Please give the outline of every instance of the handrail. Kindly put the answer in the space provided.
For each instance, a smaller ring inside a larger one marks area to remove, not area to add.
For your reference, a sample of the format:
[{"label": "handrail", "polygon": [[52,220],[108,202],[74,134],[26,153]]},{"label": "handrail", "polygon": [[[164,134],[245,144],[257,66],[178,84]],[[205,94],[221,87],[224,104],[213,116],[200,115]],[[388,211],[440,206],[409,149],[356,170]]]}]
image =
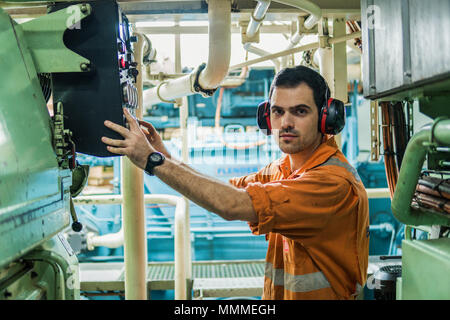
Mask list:
[{"label": "handrail", "polygon": [[[175,299],[187,299],[187,280],[192,278],[190,272],[191,268],[185,263],[186,258],[185,254],[189,255],[191,251],[186,250],[187,244],[190,239],[190,229],[185,227],[185,223],[187,208],[185,198],[176,196],[161,194],[144,194],[144,203],[172,204],[176,206],[175,211],[175,237],[174,241],[175,251]],[[122,195],[96,195],[94,196],[79,196],[74,199],[74,204],[80,205],[107,204],[121,204],[123,200]],[[105,240],[109,240],[116,245],[123,242],[123,231],[122,229],[116,233],[94,237],[88,235],[88,246],[105,245]]]}]

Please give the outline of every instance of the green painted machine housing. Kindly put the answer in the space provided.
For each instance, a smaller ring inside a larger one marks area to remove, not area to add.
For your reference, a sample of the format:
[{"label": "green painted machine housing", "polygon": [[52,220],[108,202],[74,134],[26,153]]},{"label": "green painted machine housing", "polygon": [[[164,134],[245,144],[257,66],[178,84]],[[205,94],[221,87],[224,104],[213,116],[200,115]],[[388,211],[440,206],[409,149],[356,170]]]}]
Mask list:
[{"label": "green painted machine housing", "polygon": [[59,168],[53,145],[52,122],[43,96],[33,58],[21,26],[15,22],[0,8],[0,67],[2,79],[0,85],[0,245],[0,268],[4,267],[33,248],[49,239],[70,223],[69,204],[72,179],[70,170]]},{"label": "green painted machine housing", "polygon": [[402,261],[402,277],[398,285],[397,299],[408,300],[415,300],[419,299],[432,300],[450,300],[450,237],[430,240],[403,240],[402,245],[402,250],[403,254]]}]

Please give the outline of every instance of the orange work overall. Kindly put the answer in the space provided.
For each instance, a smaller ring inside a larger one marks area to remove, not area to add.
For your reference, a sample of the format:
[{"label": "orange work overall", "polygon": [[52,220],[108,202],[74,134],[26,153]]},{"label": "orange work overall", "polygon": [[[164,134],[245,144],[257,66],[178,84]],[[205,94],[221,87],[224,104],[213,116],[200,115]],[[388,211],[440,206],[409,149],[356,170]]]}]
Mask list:
[{"label": "orange work overall", "polygon": [[354,299],[364,286],[367,277],[369,238],[369,218],[367,193],[356,170],[351,166],[337,146],[333,137],[325,137],[322,143],[307,162],[298,170],[291,172],[288,155],[273,162],[258,172],[244,177],[230,179],[231,183],[240,188],[245,188],[249,195],[258,218],[258,223],[250,224],[252,232],[257,235],[265,234],[269,242],[266,261],[263,299]]}]

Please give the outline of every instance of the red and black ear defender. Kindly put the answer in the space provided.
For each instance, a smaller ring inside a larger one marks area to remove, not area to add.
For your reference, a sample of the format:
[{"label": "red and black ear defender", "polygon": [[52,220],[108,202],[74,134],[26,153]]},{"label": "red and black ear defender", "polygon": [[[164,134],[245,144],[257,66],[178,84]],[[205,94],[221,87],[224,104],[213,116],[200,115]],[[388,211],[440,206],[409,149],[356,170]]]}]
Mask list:
[{"label": "red and black ear defender", "polygon": [[[328,98],[328,86],[327,86],[324,103],[319,114],[319,131],[323,134],[328,134],[335,135],[342,131],[345,125],[345,107],[343,102],[339,100],[331,98]],[[272,135],[272,130],[270,120],[270,101],[264,101],[258,105],[257,114],[257,124],[260,130],[266,135]]]},{"label": "red and black ear defender", "polygon": [[343,102],[339,100],[329,97],[328,99],[328,85],[327,87],[325,97],[325,102],[320,111],[319,116],[319,130],[322,134],[326,134],[335,135],[341,132],[345,125],[345,107]]},{"label": "red and black ear defender", "polygon": [[270,135],[272,134],[271,130],[270,113],[270,102],[266,100],[259,104],[257,110],[257,124],[260,130],[266,135]]}]

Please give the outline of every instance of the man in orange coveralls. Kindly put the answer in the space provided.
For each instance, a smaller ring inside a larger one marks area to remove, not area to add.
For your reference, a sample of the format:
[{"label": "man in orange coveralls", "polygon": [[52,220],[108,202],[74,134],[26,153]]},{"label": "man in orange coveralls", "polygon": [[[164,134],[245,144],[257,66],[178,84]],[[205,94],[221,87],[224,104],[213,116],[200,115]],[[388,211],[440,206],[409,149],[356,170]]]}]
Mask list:
[{"label": "man in orange coveralls", "polygon": [[151,124],[136,120],[124,109],[130,130],[106,120],[105,125],[123,136],[125,140],[102,139],[110,152],[128,156],[135,165],[156,176],[171,187],[204,208],[219,215],[227,220],[243,220],[248,222],[255,235],[265,234],[269,242],[266,262],[263,299],[354,299],[364,285],[367,275],[369,236],[368,198],[363,185],[356,171],[348,162],[337,146],[333,137],[322,133],[319,129],[319,107],[326,103],[328,91],[325,80],[316,72],[306,67],[299,67],[282,69],[276,76],[271,86],[270,99],[270,116],[267,112],[275,139],[285,156],[271,163],[258,172],[244,177],[231,179],[231,185],[211,178],[172,158],[165,148],[159,135]]}]

